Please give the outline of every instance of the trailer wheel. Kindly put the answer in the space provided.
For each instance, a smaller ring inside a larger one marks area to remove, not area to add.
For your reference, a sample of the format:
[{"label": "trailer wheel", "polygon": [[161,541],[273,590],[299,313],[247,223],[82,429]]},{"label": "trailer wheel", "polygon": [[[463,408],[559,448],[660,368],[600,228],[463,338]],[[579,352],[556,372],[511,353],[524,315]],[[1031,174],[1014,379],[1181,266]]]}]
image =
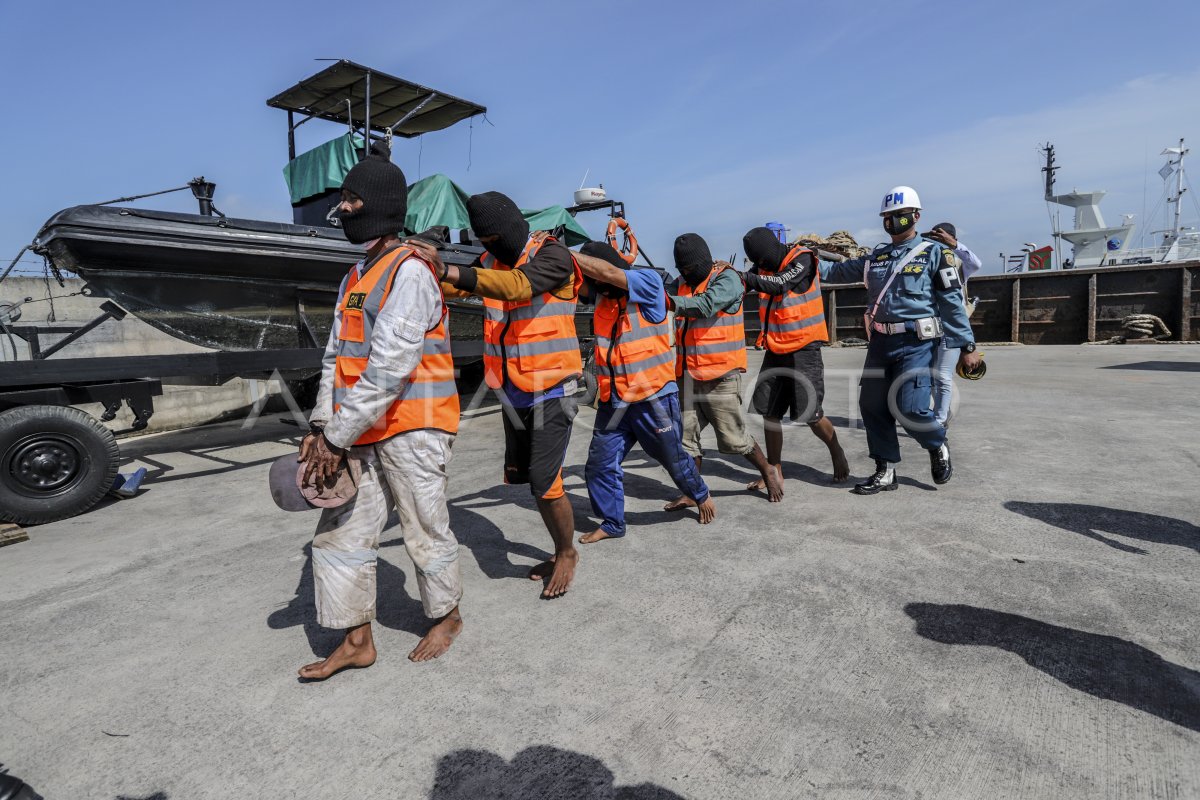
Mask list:
[{"label": "trailer wheel", "polygon": [[112,486],[119,466],[119,449],[112,432],[93,417],[75,408],[52,406],[23,406],[0,413],[0,520],[26,525],[42,524],[70,517],[88,510],[98,502]]}]

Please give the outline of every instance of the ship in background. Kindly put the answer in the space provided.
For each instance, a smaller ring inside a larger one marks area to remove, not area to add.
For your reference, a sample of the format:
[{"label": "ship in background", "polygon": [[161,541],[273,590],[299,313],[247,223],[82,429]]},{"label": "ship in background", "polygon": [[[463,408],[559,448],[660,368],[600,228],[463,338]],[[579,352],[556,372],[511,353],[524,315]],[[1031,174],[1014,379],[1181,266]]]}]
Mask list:
[{"label": "ship in background", "polygon": [[[1020,254],[1009,256],[1006,262],[1006,272],[1033,272],[1055,268],[1070,269],[1112,267],[1200,260],[1200,229],[1182,224],[1182,199],[1189,189],[1183,162],[1189,151],[1181,137],[1177,147],[1166,148],[1160,153],[1169,159],[1158,172],[1165,184],[1158,205],[1167,204],[1169,224],[1165,229],[1152,232],[1150,236],[1159,237],[1157,244],[1146,247],[1132,248],[1136,224],[1134,215],[1126,214],[1119,225],[1107,225],[1099,205],[1107,191],[1074,191],[1064,194],[1055,194],[1055,174],[1060,167],[1056,165],[1054,145],[1048,143],[1040,149],[1046,159],[1042,171],[1045,183],[1044,199],[1047,204],[1072,209],[1074,228],[1064,231],[1060,225],[1061,214],[1058,210],[1051,214],[1054,244],[1040,248],[1027,244]],[[1070,255],[1064,259],[1062,251],[1064,243],[1071,247]]]}]

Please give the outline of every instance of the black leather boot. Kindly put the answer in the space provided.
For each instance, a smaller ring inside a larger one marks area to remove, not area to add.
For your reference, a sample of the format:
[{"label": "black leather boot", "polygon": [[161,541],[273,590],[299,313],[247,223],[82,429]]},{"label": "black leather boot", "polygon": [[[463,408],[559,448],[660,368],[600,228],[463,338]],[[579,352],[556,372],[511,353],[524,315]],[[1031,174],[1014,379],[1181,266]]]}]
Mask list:
[{"label": "black leather boot", "polygon": [[929,450],[931,469],[931,473],[934,483],[940,485],[945,484],[951,479],[953,472],[949,449],[947,445],[943,444],[940,448]]},{"label": "black leather boot", "polygon": [[882,491],[892,491],[898,489],[898,481],[895,472],[894,465],[882,459],[875,459],[876,471],[867,481],[855,485],[853,492],[860,495],[872,495]]}]

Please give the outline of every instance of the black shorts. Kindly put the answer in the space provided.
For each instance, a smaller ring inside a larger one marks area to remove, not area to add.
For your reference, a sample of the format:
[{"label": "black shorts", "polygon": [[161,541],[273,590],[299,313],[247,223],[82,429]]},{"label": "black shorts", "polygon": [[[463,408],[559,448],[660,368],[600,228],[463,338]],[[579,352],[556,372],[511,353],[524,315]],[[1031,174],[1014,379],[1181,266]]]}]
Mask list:
[{"label": "black shorts", "polygon": [[572,397],[547,399],[526,409],[505,405],[503,411],[505,442],[504,480],[506,484],[530,484],[533,496],[540,499],[555,499],[564,495],[561,473],[570,439],[572,424],[577,412],[577,403]]},{"label": "black shorts", "polygon": [[792,421],[816,422],[823,417],[824,373],[822,352],[820,346],[809,349],[803,349],[787,354],[765,353],[752,398],[752,407],[754,412],[768,418],[781,419],[787,414]]}]

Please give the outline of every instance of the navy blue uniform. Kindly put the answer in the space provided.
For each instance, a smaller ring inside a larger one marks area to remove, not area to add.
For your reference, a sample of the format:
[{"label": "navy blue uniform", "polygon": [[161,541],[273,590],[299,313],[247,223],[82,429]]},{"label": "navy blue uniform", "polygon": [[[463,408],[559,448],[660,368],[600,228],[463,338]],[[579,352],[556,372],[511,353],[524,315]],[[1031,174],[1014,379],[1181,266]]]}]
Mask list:
[{"label": "navy blue uniform", "polygon": [[914,321],[930,317],[941,318],[947,348],[958,348],[974,341],[961,296],[961,287],[954,269],[960,264],[952,249],[918,236],[902,243],[879,245],[867,256],[838,263],[820,262],[821,280],[827,283],[853,283],[865,280],[868,295],[867,310],[873,308],[894,268],[917,246],[926,248],[901,269],[880,301],[874,319],[881,323],[905,323],[905,332],[889,334],[872,331],[860,387],[859,402],[871,457],[899,463],[900,451],[895,425],[898,420],[912,437],[927,450],[939,448],[946,442],[945,427],[937,422],[931,408],[933,374],[941,337],[923,340],[916,335]]}]

